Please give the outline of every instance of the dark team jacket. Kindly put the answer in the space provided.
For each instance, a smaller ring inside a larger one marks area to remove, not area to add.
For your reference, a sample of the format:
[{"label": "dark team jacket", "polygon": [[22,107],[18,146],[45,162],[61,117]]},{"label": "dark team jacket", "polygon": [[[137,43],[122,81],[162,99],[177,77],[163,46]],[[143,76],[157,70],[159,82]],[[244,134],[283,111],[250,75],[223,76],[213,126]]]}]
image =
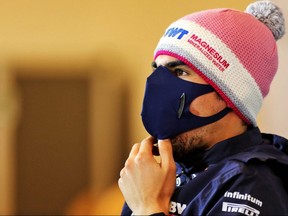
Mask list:
[{"label": "dark team jacket", "polygon": [[[252,128],[243,134],[221,142],[213,146],[210,150],[191,155],[182,162],[177,164],[176,188],[170,203],[170,215],[248,215],[252,216],[257,215],[288,215],[288,140],[277,135],[265,134],[261,134],[258,128]],[[125,202],[121,215],[130,215],[133,214]]]}]

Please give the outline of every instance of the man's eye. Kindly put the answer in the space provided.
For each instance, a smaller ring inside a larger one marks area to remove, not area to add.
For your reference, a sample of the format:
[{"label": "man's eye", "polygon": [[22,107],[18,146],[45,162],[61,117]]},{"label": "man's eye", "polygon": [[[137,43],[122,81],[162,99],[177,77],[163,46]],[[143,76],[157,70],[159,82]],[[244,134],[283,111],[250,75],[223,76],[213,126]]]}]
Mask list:
[{"label": "man's eye", "polygon": [[175,75],[178,76],[184,76],[188,75],[188,73],[181,69],[175,69],[174,72]]}]

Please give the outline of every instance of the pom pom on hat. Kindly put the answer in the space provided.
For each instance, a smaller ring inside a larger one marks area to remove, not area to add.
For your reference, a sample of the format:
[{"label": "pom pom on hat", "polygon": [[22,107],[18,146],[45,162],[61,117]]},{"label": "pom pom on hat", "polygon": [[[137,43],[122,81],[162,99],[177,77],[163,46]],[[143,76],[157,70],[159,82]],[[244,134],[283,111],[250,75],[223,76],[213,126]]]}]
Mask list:
[{"label": "pom pom on hat", "polygon": [[249,124],[257,125],[256,121],[256,117],[262,105],[264,97],[268,94],[271,83],[278,68],[278,55],[276,41],[283,36],[285,32],[283,15],[277,6],[268,1],[257,1],[247,7],[246,13],[232,9],[215,9],[197,12],[186,16],[176,21],[169,26],[157,45],[154,55],[154,60],[160,55],[168,55],[177,58],[185,63],[207,81],[221,96],[240,118]]},{"label": "pom pom on hat", "polygon": [[247,7],[245,12],[246,12],[254,16],[260,21],[266,25],[271,31],[272,32],[275,39],[276,40],[280,39],[285,33],[285,20],[283,14],[278,6],[269,1],[259,1],[252,3]]}]

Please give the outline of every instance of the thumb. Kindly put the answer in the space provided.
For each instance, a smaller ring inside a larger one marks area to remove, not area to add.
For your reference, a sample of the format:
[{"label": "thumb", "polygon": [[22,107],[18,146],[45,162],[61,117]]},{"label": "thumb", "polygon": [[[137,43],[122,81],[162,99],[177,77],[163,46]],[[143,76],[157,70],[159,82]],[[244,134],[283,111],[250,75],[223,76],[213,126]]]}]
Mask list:
[{"label": "thumb", "polygon": [[175,163],[174,160],[173,156],[173,152],[172,145],[169,139],[164,139],[166,140],[159,140],[158,142],[158,146],[159,152],[161,159],[161,163],[162,167],[169,167],[170,165]]}]

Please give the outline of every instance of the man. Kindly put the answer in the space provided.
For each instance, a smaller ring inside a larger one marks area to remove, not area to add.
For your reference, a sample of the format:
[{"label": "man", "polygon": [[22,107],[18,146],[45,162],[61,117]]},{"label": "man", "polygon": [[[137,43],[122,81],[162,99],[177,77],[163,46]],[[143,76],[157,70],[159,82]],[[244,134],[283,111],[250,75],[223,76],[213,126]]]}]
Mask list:
[{"label": "man", "polygon": [[[151,136],[134,145],[122,171],[118,183],[126,201],[122,211],[122,215],[258,215],[288,215],[288,156],[284,153],[288,148],[288,140],[275,135],[261,134],[257,126],[256,119],[264,97],[268,94],[270,84],[277,70],[278,62],[276,41],[284,35],[284,19],[278,7],[268,1],[258,1],[248,7],[245,13],[229,9],[216,9],[195,13],[178,20],[170,25],[161,39],[156,49],[152,66],[154,71],[147,81],[142,113],[143,124]],[[157,145],[160,159],[155,160],[155,144]]]}]

